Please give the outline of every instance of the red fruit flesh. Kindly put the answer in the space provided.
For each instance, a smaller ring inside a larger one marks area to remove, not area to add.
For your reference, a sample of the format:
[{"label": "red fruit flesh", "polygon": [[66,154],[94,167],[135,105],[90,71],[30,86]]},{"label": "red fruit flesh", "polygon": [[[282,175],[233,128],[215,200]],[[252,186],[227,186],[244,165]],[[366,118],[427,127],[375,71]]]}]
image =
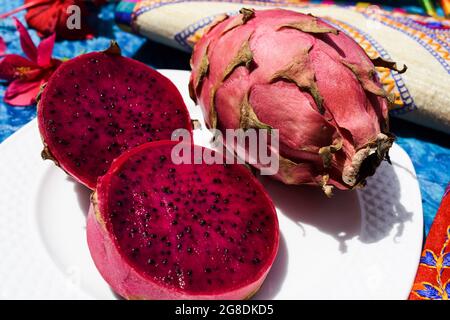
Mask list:
[{"label": "red fruit flesh", "polygon": [[156,71],[137,61],[120,56],[120,50],[114,43],[108,51],[85,54],[63,63],[51,77],[42,94],[38,107],[38,117],[39,127],[45,146],[43,156],[52,159],[67,172],[80,182],[93,189],[99,176],[105,174],[114,159],[126,150],[150,141],[169,139],[174,129],[183,128],[191,130],[191,124],[187,109],[178,90],[169,80]]},{"label": "red fruit flesh", "polygon": [[[240,165],[174,164],[171,160],[171,151],[176,142],[160,141],[140,146],[124,154],[115,161],[108,172],[99,181],[88,220],[88,242],[92,257],[101,274],[117,293],[126,298],[153,299],[244,299],[255,293],[261,285],[273,263],[277,251],[279,238],[278,223],[274,206],[263,188],[246,167]],[[199,150],[205,148],[194,146]]]}]

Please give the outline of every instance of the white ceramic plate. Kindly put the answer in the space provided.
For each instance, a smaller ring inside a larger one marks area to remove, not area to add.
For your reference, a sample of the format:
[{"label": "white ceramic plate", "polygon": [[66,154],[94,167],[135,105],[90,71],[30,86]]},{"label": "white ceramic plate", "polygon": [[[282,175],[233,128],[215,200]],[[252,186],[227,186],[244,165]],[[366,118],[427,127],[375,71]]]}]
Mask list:
[{"label": "white ceramic plate", "polygon": [[[397,144],[391,150],[392,167],[384,162],[374,177],[370,178],[364,190],[352,192],[337,192],[332,199],[327,199],[319,189],[304,187],[289,187],[268,179],[263,180],[277,207],[282,235],[278,257],[267,279],[256,298],[265,299],[404,299],[408,296],[416,271],[421,250],[423,221],[421,198],[415,171],[409,157]],[[95,268],[89,254],[85,236],[85,219],[88,209],[90,192],[48,161],[41,160],[40,153],[42,147],[35,119],[0,145],[0,299],[117,299]],[[189,73],[185,71],[162,70],[177,86],[183,95],[193,118],[201,119],[201,111],[188,98],[187,85]],[[210,136],[204,131],[197,131],[195,138],[198,143],[206,144]]]}]

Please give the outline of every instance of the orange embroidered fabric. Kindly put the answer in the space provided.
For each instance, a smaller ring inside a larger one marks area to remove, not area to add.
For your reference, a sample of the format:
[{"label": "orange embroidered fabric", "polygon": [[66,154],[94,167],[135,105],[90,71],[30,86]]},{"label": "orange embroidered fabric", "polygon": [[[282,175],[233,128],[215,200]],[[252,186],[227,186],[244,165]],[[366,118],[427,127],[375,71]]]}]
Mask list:
[{"label": "orange embroidered fabric", "polygon": [[418,272],[409,299],[412,300],[450,300],[450,184],[445,193],[439,209],[430,231],[421,257]]}]

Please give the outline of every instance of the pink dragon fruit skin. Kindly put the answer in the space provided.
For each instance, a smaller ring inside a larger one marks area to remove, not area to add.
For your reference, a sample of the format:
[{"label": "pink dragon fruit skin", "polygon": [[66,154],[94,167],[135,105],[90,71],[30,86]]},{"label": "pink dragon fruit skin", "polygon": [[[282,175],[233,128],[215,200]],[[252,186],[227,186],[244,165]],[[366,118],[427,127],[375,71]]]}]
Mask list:
[{"label": "pink dragon fruit skin", "polygon": [[99,272],[117,294],[127,299],[241,299],[250,298],[260,288],[276,257],[279,241],[278,222],[274,206],[262,186],[245,166],[236,164],[231,165],[211,164],[172,164],[171,152],[176,143],[171,141],[159,141],[140,145],[123,154],[113,162],[108,172],[99,179],[87,220],[87,239],[91,255]]},{"label": "pink dragon fruit skin", "polygon": [[191,60],[192,71],[189,87],[192,99],[202,106],[208,127],[222,129],[235,128],[268,128],[279,129],[280,139],[279,159],[281,168],[275,177],[287,184],[299,184],[320,185],[329,196],[334,186],[340,189],[350,189],[364,184],[365,178],[373,174],[382,160],[388,158],[388,151],[395,139],[388,131],[388,97],[377,79],[374,66],[381,66],[399,71],[394,63],[379,58],[371,60],[360,46],[347,35],[314,16],[281,9],[257,11],[242,8],[239,15],[232,17],[221,17],[209,27],[194,48]]}]

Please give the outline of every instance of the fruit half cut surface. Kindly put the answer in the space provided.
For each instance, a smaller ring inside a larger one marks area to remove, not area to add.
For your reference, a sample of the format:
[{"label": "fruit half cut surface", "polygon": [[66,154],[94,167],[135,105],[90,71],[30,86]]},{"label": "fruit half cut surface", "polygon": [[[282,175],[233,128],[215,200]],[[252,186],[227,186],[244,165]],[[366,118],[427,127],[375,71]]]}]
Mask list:
[{"label": "fruit half cut surface", "polygon": [[52,160],[74,178],[91,189],[95,187],[98,177],[106,173],[113,160],[127,150],[147,142],[170,139],[173,132],[180,127],[191,131],[191,121],[186,107],[178,90],[172,82],[157,71],[136,60],[121,56],[119,47],[113,41],[111,47],[103,52],[95,52],[82,55],[63,63],[53,75],[43,90],[38,103],[38,120],[40,132],[44,143],[43,157]]},{"label": "fruit half cut surface", "polygon": [[237,164],[193,164],[194,154],[207,153],[214,155],[214,151],[198,146],[184,145],[191,148],[191,164],[174,164],[171,154],[178,142],[160,141],[141,145],[125,153],[115,160],[107,174],[100,178],[95,192],[92,197],[92,204],[88,218],[87,232],[90,251],[97,268],[116,293],[128,299],[243,299],[251,297],[260,287],[273,263],[278,249],[279,237],[278,221],[274,205],[260,183],[256,180],[247,167]]}]

